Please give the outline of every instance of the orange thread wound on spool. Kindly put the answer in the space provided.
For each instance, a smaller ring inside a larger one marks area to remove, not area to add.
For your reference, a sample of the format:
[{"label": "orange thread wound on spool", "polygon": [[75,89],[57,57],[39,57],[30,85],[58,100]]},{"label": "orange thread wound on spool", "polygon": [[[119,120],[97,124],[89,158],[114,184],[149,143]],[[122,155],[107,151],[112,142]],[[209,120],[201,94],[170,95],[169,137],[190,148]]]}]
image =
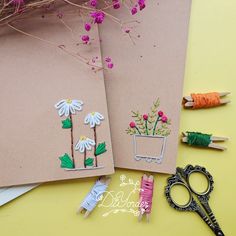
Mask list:
[{"label": "orange thread wound on spool", "polygon": [[220,101],[220,94],[217,92],[210,92],[212,93],[198,94],[191,94],[191,96],[194,102],[192,109],[206,108],[218,106],[221,104]]}]

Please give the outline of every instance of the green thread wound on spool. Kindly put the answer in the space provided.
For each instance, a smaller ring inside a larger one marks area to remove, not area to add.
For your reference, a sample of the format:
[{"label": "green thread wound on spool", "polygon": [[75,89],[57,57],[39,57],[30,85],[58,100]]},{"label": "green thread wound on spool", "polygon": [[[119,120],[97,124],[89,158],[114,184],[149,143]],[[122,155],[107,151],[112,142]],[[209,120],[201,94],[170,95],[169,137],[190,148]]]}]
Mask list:
[{"label": "green thread wound on spool", "polygon": [[211,137],[212,135],[200,133],[201,132],[187,132],[187,141],[188,145],[203,147],[208,147],[211,142]]}]

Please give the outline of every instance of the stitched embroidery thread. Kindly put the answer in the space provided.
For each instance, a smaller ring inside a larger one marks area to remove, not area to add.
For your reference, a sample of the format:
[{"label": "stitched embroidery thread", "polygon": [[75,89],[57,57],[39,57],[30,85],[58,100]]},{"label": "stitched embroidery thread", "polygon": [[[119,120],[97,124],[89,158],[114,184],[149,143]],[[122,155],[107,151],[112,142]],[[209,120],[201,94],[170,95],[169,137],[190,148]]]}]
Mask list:
[{"label": "stitched embroidery thread", "polygon": [[[71,156],[67,153],[66,153],[58,158],[61,162],[61,168],[68,170],[81,170],[92,169],[103,168],[103,166],[98,166],[98,162],[97,157],[102,154],[106,152],[106,143],[104,142],[97,144],[97,126],[99,126],[104,119],[104,117],[101,113],[97,112],[92,112],[86,115],[84,122],[85,125],[89,124],[93,131],[94,135],[94,139],[81,135],[75,146],[74,147],[74,143],[73,122],[72,115],[76,115],[76,112],[82,111],[83,106],[83,102],[79,100],[63,99],[56,104],[55,107],[58,111],[60,117],[64,116],[67,118],[61,121],[63,129],[70,129],[71,137]],[[77,168],[76,167],[75,159],[74,154],[74,150],[79,151],[79,153],[83,154],[83,167]],[[93,155],[87,157],[88,152],[93,150]]]},{"label": "stitched embroidery thread", "polygon": [[95,165],[96,168],[98,166],[98,162],[97,157],[105,152],[106,152],[106,146],[105,142],[101,143],[100,142],[97,147],[97,125],[98,127],[104,119],[103,115],[101,113],[97,112],[92,112],[88,114],[87,115],[84,120],[84,123],[90,125],[90,128],[92,128],[94,133],[94,139],[95,143],[94,147]]},{"label": "stitched embroidery thread", "polygon": [[[171,123],[171,120],[165,115],[163,111],[159,110],[158,109],[160,105],[160,99],[158,98],[153,104],[149,113],[144,113],[143,115],[138,111],[132,111],[132,116],[134,120],[130,122],[129,126],[126,130],[126,133],[134,136],[133,142],[134,148],[134,156],[135,160],[141,160],[141,159],[145,160],[149,162],[155,162],[159,164],[161,163],[163,158],[166,141],[166,137],[171,133],[170,127]],[[137,138],[141,138],[139,137],[146,138],[158,138],[163,139],[163,144],[162,146],[160,155],[155,157],[151,156],[138,155],[137,150]]]},{"label": "stitched embroidery thread", "polygon": [[76,113],[77,112],[82,111],[83,102],[79,100],[71,99],[61,99],[56,105],[55,103],[55,107],[58,111],[58,115],[61,117],[64,116],[67,118],[64,120],[62,120],[62,128],[65,129],[70,129],[71,131],[71,158],[66,152],[65,155],[60,157],[59,159],[61,160],[61,167],[64,168],[69,168],[71,169],[75,167],[73,140],[73,124],[72,115],[75,115]]}]

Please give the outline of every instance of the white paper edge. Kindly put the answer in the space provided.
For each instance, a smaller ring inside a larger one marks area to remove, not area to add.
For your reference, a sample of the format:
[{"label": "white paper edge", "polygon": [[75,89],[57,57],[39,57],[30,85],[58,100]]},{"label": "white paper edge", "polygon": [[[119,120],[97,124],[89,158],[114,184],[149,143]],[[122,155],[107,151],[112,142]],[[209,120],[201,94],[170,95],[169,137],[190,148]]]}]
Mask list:
[{"label": "white paper edge", "polygon": [[0,188],[0,206],[1,206],[11,201],[24,194],[40,185],[38,184],[32,184],[32,185],[14,186],[12,187]]}]

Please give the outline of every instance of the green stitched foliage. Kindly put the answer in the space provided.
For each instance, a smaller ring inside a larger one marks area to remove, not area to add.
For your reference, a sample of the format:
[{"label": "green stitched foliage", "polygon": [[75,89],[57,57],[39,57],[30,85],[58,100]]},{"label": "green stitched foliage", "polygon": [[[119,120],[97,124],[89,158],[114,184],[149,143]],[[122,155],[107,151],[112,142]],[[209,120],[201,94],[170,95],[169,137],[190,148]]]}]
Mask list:
[{"label": "green stitched foliage", "polygon": [[151,108],[151,112],[149,114],[149,123],[152,124],[152,128],[153,126],[157,116],[157,111],[160,104],[160,99],[158,98],[153,104]]},{"label": "green stitched foliage", "polygon": [[58,158],[61,160],[61,168],[65,168],[72,169],[74,168],[74,164],[72,160],[68,154],[66,153],[62,156]]},{"label": "green stitched foliage", "polygon": [[89,159],[88,157],[85,161],[85,165],[88,166],[93,166],[94,159],[89,157]]},{"label": "green stitched foliage", "polygon": [[72,128],[72,123],[70,119],[68,118],[64,120],[62,120],[62,128],[64,129],[68,129]]},{"label": "green stitched foliage", "polygon": [[[142,134],[146,134],[146,130],[145,123],[143,119],[143,117],[138,110],[137,112],[132,111],[132,116],[135,120],[137,127],[138,128],[140,133]],[[137,128],[135,132],[136,133],[138,133]]]},{"label": "green stitched foliage", "polygon": [[95,155],[97,156],[102,154],[106,152],[107,150],[106,149],[106,145],[104,141],[103,143],[99,143],[96,149]]},{"label": "green stitched foliage", "polygon": [[134,135],[138,134],[141,135],[157,135],[168,136],[171,132],[170,128],[169,127],[171,124],[171,120],[169,119],[165,122],[162,121],[162,116],[158,116],[158,110],[160,103],[160,99],[158,98],[153,104],[149,113],[145,113],[149,116],[147,120],[145,120],[142,114],[138,111],[136,112],[132,111],[132,115],[133,121],[135,125],[134,127],[130,127],[130,126],[126,129],[126,133],[130,135]]}]

